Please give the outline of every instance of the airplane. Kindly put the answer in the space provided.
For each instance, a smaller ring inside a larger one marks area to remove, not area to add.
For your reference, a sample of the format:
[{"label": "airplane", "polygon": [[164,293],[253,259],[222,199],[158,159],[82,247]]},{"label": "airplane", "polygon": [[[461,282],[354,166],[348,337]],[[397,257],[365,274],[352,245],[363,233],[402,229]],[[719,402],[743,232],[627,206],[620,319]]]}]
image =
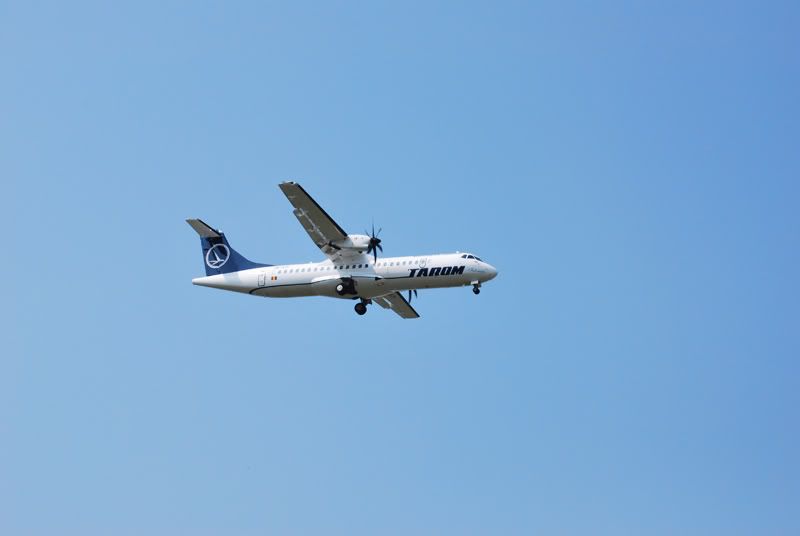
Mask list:
[{"label": "airplane", "polygon": [[[417,295],[417,290],[471,285],[475,294],[479,294],[482,284],[496,277],[498,270],[473,254],[460,252],[441,254],[378,258],[378,251],[384,251],[373,224],[371,235],[347,234],[298,183],[289,181],[278,185],[294,208],[293,213],[314,242],[327,257],[325,261],[300,264],[274,265],[251,262],[233,249],[224,234],[199,219],[185,220],[200,236],[206,276],[191,279],[195,285],[265,297],[288,298],[292,297],[319,296],[356,300],[355,310],[358,315],[365,315],[368,305],[375,303],[407,319],[420,317],[410,303],[412,294]],[[408,300],[402,295],[408,291]]]}]

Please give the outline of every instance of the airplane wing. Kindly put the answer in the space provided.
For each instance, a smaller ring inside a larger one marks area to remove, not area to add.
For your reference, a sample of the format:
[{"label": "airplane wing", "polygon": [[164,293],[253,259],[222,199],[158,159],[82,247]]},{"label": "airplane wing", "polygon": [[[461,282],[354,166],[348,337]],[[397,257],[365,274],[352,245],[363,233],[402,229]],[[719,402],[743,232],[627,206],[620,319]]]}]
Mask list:
[{"label": "airplane wing", "polygon": [[407,300],[398,292],[393,292],[393,293],[378,297],[373,299],[374,302],[386,309],[391,309],[401,317],[407,319],[419,318],[420,316],[413,308]]},{"label": "airplane wing", "polygon": [[330,242],[347,239],[347,234],[307,192],[298,184],[294,182],[283,182],[279,186],[294,208],[293,213],[314,242],[326,255],[332,256],[339,250]]}]

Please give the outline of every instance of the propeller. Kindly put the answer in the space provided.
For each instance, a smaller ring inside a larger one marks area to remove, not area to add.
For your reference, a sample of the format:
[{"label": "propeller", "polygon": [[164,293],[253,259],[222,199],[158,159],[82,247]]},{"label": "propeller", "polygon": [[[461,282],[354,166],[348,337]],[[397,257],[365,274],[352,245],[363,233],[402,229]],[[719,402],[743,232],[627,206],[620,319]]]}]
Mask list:
[{"label": "propeller", "polygon": [[408,302],[410,303],[412,299],[412,291],[415,298],[417,295],[417,290],[415,289],[409,289],[408,292]]},{"label": "propeller", "polygon": [[367,251],[367,254],[373,253],[375,263],[377,260],[377,250],[383,251],[381,244],[381,239],[378,238],[378,236],[382,230],[380,227],[377,234],[375,232],[374,225],[373,221],[372,228],[372,233],[371,233]]}]

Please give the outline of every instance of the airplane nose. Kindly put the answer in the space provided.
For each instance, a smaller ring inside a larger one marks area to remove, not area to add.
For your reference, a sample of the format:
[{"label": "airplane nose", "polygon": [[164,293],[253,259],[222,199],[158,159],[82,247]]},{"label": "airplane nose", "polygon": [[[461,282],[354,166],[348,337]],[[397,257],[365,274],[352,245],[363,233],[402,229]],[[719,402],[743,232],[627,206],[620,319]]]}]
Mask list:
[{"label": "airplane nose", "polygon": [[489,266],[489,273],[490,275],[489,279],[493,279],[498,275],[498,271],[497,270],[494,266],[490,265]]}]

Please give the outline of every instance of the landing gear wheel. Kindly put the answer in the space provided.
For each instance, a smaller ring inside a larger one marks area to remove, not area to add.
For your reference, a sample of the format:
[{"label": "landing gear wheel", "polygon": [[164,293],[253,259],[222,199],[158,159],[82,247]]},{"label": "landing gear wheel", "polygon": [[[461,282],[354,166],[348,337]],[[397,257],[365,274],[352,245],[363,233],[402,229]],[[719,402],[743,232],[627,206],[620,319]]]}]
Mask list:
[{"label": "landing gear wheel", "polygon": [[478,285],[474,285],[472,290],[474,294],[478,295],[480,292],[480,288]]},{"label": "landing gear wheel", "polygon": [[367,312],[367,308],[365,304],[360,302],[356,304],[354,308],[357,314],[359,315],[363,315]]}]

